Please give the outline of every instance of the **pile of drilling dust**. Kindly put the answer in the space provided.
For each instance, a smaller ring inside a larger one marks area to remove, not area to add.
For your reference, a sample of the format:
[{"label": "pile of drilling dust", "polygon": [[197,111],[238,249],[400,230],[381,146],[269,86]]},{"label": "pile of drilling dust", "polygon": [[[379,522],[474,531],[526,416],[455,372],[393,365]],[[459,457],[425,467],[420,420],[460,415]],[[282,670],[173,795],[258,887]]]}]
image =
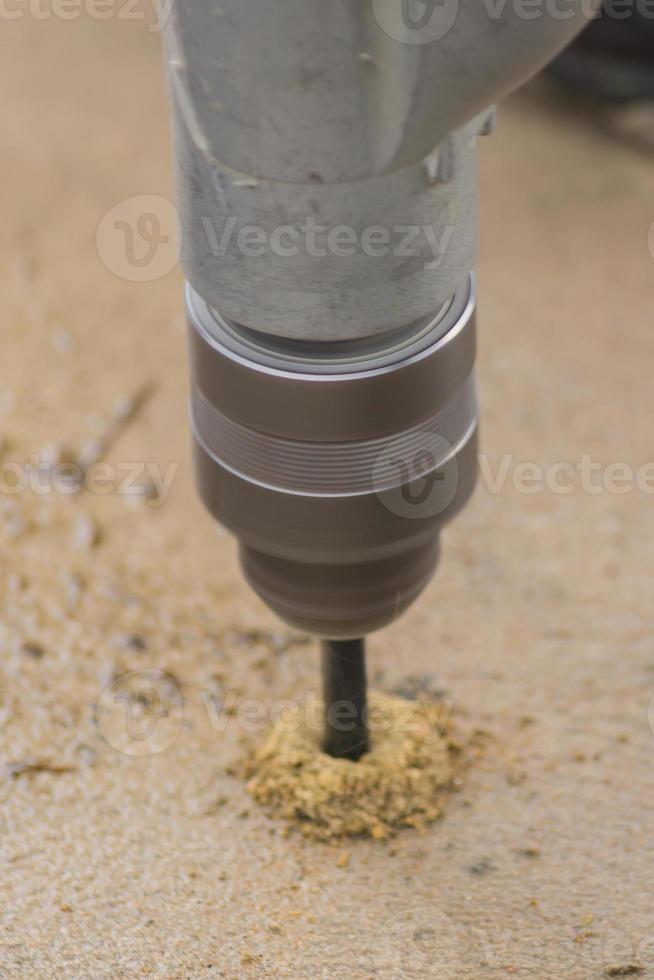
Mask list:
[{"label": "pile of drilling dust", "polygon": [[306,836],[326,840],[348,836],[368,836],[382,840],[401,827],[422,828],[442,815],[445,791],[452,781],[457,748],[439,721],[439,705],[433,701],[410,701],[376,694],[369,700],[370,750],[359,762],[331,758],[322,752],[320,715],[309,711],[306,705],[290,708],[274,726],[248,764],[248,789],[252,796],[273,815],[296,823]]}]

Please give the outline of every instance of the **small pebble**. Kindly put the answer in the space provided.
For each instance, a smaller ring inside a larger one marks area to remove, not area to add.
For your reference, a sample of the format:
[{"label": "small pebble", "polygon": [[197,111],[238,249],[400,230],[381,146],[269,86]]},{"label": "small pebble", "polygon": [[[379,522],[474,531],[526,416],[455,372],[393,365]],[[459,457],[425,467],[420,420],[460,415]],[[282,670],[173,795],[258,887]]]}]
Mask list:
[{"label": "small pebble", "polygon": [[147,648],[147,642],[141,635],[135,634],[127,634],[118,638],[117,645],[120,647],[138,652],[144,652]]},{"label": "small pebble", "polygon": [[21,651],[24,656],[36,660],[42,659],[44,655],[44,649],[37,643],[31,642],[27,642],[23,644]]},{"label": "small pebble", "polygon": [[483,876],[495,869],[493,863],[487,858],[483,858],[468,867],[468,871],[472,874],[479,876]]}]

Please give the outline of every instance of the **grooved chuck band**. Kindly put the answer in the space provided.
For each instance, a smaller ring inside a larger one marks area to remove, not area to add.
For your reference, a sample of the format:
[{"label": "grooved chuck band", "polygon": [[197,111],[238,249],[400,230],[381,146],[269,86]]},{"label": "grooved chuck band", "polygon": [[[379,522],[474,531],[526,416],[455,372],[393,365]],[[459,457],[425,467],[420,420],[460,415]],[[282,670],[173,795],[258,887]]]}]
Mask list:
[{"label": "grooved chuck band", "polygon": [[474,377],[475,345],[474,279],[470,279],[438,313],[391,335],[355,341],[299,344],[264,336],[222,318],[187,285],[192,379],[191,412],[196,477],[201,497],[211,513],[239,538],[244,575],[263,600],[290,625],[332,639],[360,637],[388,624],[410,605],[428,583],[438,561],[440,528],[467,502],[476,481],[477,404]]}]

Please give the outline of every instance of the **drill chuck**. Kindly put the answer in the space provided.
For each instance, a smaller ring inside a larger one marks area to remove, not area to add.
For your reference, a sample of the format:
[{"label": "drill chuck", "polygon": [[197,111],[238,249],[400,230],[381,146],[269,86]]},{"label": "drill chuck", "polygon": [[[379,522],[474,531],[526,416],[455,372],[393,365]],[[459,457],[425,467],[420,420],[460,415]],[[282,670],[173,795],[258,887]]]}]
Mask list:
[{"label": "drill chuck", "polygon": [[383,627],[398,617],[425,588],[438,562],[440,529],[468,500],[476,479],[477,403],[475,385],[474,280],[472,276],[439,311],[393,333],[353,341],[303,342],[260,334],[222,317],[187,284],[186,296],[190,333],[192,384],[191,409],[196,477],[200,494],[209,511],[238,538],[245,577],[262,599],[290,625],[333,640],[356,638]]}]

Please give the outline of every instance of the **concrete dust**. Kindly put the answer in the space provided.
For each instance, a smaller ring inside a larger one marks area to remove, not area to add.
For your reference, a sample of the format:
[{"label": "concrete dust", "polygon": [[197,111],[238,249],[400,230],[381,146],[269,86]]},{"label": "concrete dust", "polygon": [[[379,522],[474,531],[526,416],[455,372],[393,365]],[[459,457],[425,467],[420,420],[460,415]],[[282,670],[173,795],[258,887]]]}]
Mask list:
[{"label": "concrete dust", "polygon": [[437,720],[437,702],[404,700],[375,694],[370,697],[371,749],[359,762],[331,758],[321,750],[320,718],[305,705],[289,710],[277,722],[250,761],[249,793],[275,816],[291,821],[308,837],[326,840],[351,836],[368,836],[381,841],[401,827],[423,828],[442,815],[446,789],[451,786],[458,748]]}]

